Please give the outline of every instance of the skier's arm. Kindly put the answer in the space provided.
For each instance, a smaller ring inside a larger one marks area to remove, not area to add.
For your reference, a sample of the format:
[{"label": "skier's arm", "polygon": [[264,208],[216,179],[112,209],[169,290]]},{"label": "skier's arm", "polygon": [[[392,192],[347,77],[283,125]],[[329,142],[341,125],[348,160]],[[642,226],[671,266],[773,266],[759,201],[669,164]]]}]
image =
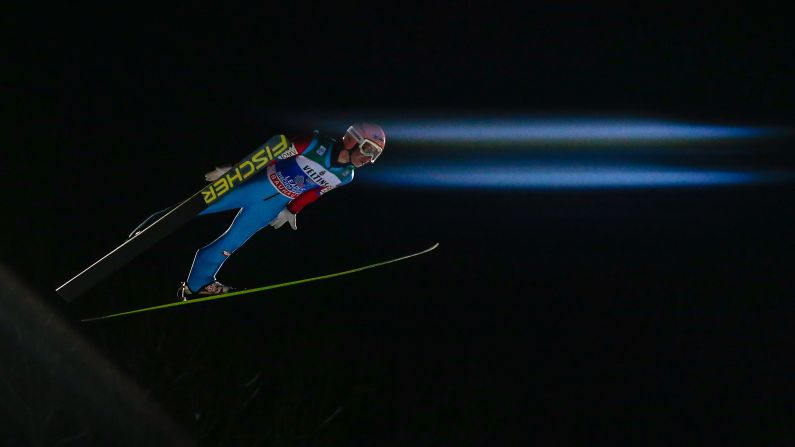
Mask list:
[{"label": "skier's arm", "polygon": [[[270,224],[273,228],[279,228],[285,223],[289,222],[292,229],[297,230],[296,216],[304,207],[317,200],[322,195],[335,188],[331,186],[323,188],[318,188],[303,192],[297,197],[291,201],[286,206]],[[302,154],[309,149],[313,135],[304,135],[291,139],[291,147],[295,149],[296,155]]]},{"label": "skier's arm", "polygon": [[303,207],[313,202],[319,198],[321,194],[321,189],[313,189],[300,194],[297,198],[288,203],[288,204],[285,208],[281,210],[277,217],[270,223],[271,226],[278,229],[285,223],[289,223],[293,230],[297,230],[297,215]]},{"label": "skier's arm", "polygon": [[301,194],[295,199],[289,202],[287,205],[270,224],[275,228],[279,228],[285,223],[289,222],[292,229],[297,231],[297,214],[307,205],[317,200],[322,195],[334,188],[317,188],[305,192]]},{"label": "skier's arm", "polygon": [[306,206],[311,203],[315,202],[321,195],[321,189],[312,189],[301,194],[296,198],[289,202],[286,208],[293,214],[297,214]]}]

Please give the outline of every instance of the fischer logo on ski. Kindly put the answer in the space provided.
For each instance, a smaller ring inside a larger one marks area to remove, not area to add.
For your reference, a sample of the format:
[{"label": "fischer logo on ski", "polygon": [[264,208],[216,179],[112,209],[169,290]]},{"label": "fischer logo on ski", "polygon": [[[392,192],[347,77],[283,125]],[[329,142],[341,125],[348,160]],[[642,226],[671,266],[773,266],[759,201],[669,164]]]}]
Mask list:
[{"label": "fischer logo on ski", "polygon": [[279,142],[271,148],[267,143],[249,157],[240,162],[223,176],[211,184],[204,188],[201,192],[204,202],[209,205],[241,183],[246,179],[259,171],[271,161],[284,153],[288,148],[288,140],[282,135]]}]

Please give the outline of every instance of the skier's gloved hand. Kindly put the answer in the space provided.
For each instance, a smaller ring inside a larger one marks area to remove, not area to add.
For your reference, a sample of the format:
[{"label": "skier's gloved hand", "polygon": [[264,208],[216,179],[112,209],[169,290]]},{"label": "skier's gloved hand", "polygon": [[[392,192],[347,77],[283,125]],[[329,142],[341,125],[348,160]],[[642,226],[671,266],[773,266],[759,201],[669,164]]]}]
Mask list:
[{"label": "skier's gloved hand", "polygon": [[221,167],[215,167],[215,169],[205,174],[205,181],[212,182],[217,180],[228,171],[233,167],[229,166],[223,166]]},{"label": "skier's gloved hand", "polygon": [[289,222],[290,226],[293,230],[297,230],[297,224],[296,219],[297,215],[291,212],[285,207],[285,208],[281,210],[277,217],[270,223],[271,226],[277,229],[281,227],[285,222]]}]

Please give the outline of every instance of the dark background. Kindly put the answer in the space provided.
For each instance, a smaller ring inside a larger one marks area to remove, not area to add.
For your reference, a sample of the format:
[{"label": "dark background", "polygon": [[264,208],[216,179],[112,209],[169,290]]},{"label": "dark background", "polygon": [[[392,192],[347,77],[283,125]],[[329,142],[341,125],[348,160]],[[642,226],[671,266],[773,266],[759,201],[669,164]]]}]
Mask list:
[{"label": "dark background", "polygon": [[[667,190],[555,191],[402,190],[353,184],[313,205],[299,216],[299,232],[267,230],[256,236],[225,265],[222,281],[252,287],[345,269],[442,243],[432,255],[366,273],[228,301],[85,325],[79,318],[169,301],[189,267],[194,251],[224,230],[233,215],[214,215],[190,223],[71,305],[60,301],[53,289],[115,246],[143,217],[192,193],[213,165],[236,160],[276,132],[291,131],[278,118],[278,110],[376,109],[412,113],[436,109],[647,114],[706,122],[789,126],[793,117],[793,41],[790,24],[781,11],[744,8],[644,10],[575,6],[514,7],[463,3],[449,6],[368,5],[360,7],[264,5],[256,9],[193,6],[16,8],[3,16],[3,205],[2,259],[7,268],[43,302],[46,317],[26,326],[9,317],[3,328],[1,440],[10,445],[104,445],[142,439],[154,444],[184,439],[203,445],[516,445],[539,440],[552,445],[667,442],[784,445],[792,443],[791,355],[793,339],[793,187],[789,183]],[[79,343],[83,339],[163,413],[149,416],[178,428],[179,436],[135,418],[104,420],[100,414],[126,398],[100,387],[67,394],[76,377],[92,377],[99,363],[65,368]],[[790,140],[764,141],[723,163],[757,164],[791,170]],[[66,348],[36,349],[57,336]],[[72,332],[53,332],[56,319]],[[380,164],[402,148],[396,142]]]}]

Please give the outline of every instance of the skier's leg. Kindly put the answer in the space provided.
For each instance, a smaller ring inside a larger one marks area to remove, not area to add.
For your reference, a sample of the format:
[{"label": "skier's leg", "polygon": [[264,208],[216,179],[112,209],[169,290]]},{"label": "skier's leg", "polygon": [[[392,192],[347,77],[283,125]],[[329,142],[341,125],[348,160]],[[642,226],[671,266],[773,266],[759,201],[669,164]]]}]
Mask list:
[{"label": "skier's leg", "polygon": [[251,203],[257,203],[263,200],[267,200],[278,193],[272,186],[265,175],[261,175],[241,185],[237,186],[223,196],[219,197],[216,202],[209,206],[199,214],[202,215],[248,207]]},{"label": "skier's leg", "polygon": [[211,243],[197,251],[187,282],[188,287],[193,291],[197,291],[205,285],[215,281],[215,276],[228,257],[233,253],[258,231],[268,225],[278,214],[281,209],[285,206],[288,199],[279,196],[241,209],[230,226],[221,236]]}]

